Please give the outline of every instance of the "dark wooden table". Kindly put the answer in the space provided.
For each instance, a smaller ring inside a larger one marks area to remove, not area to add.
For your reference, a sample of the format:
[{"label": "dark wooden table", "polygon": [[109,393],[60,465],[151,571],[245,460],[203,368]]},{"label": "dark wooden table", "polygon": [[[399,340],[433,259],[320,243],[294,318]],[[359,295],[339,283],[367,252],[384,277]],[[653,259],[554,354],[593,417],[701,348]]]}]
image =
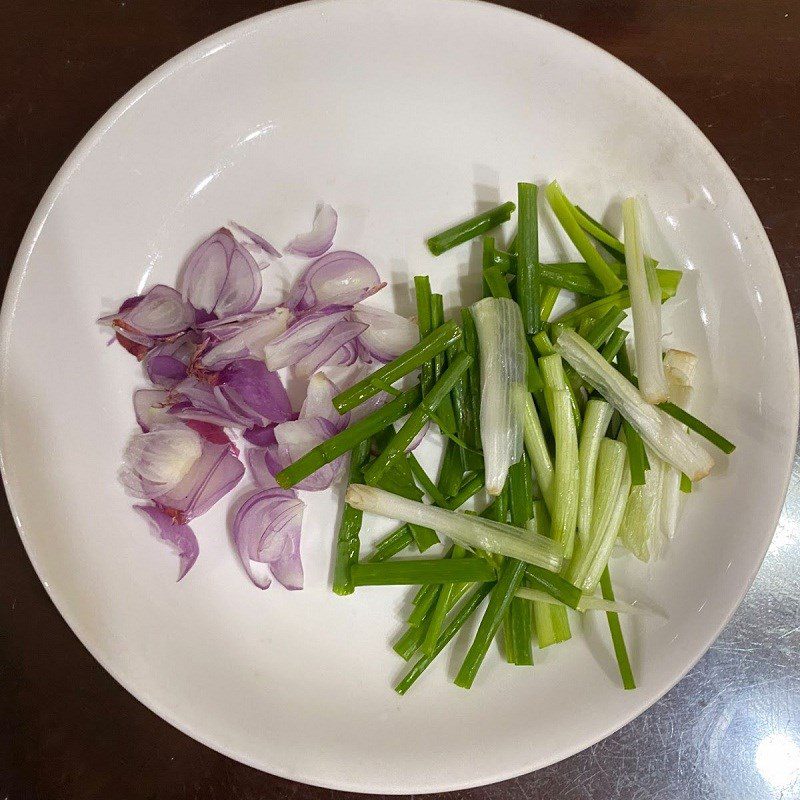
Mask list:
[{"label": "dark wooden table", "polygon": [[[0,800],[195,798],[199,800],[345,796],[268,776],[216,754],[167,725],[129,695],[98,666],[61,619],[27,561],[3,494],[0,498]],[[800,716],[797,661],[796,576],[788,578],[779,559],[769,556],[753,589],[719,641],[689,676],[650,711],[614,736],[565,762],[517,780],[456,795],[475,798],[740,798],[800,796],[800,770],[792,772],[792,759],[800,760]],[[776,250],[796,316],[800,313],[800,92],[797,69],[800,59],[800,0],[521,0],[507,3],[572,30],[620,57],[667,93],[699,125],[729,163],[753,201]],[[81,137],[114,101],[163,61],[216,30],[283,3],[239,0],[86,0],[81,3],[33,0],[26,3],[3,3],[0,44],[0,278],[3,286],[27,223],[52,177]],[[719,721],[731,715],[732,689],[719,686],[718,675],[738,670],[737,706],[770,702],[772,727],[760,736],[782,735],[777,772],[764,771],[750,728],[737,732],[728,724],[720,744]],[[795,565],[800,551],[796,478],[783,522]],[[776,623],[774,585],[783,581],[784,616]]]}]

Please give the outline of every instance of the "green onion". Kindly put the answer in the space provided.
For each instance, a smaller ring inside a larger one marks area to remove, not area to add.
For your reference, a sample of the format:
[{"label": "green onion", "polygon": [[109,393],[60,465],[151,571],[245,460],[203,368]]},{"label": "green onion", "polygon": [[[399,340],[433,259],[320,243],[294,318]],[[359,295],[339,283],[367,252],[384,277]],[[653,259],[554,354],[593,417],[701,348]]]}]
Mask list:
[{"label": "green onion", "polygon": [[464,558],[462,559],[423,559],[356,564],[352,568],[352,579],[355,586],[370,585],[412,585],[492,581],[495,577],[494,568],[483,558]]},{"label": "green onion", "polygon": [[483,489],[485,484],[483,473],[478,473],[467,479],[453,496],[447,499],[446,503],[442,507],[451,510],[455,510],[459,508],[476,494]]},{"label": "green onion", "polygon": [[659,557],[662,550],[663,538],[661,527],[661,509],[663,493],[664,461],[654,458],[651,462],[651,469],[647,472],[645,484],[633,487],[627,500],[619,536],[621,543],[640,560],[646,562]]},{"label": "green onion", "polygon": [[555,354],[555,350],[553,348],[552,343],[548,335],[545,331],[541,331],[533,336],[533,343],[540,355],[541,356],[547,356]]},{"label": "green onion", "polygon": [[[451,391],[451,400],[454,414],[456,430],[460,438],[466,441],[469,436],[469,419],[470,409],[468,399],[468,375],[466,371],[461,375]],[[461,353],[465,352],[463,338],[448,348],[446,352],[448,366],[452,365]],[[481,463],[477,454],[472,454]]]},{"label": "green onion", "polygon": [[[339,527],[333,583],[333,592],[339,595],[351,595],[354,589],[351,578],[351,566],[358,562],[360,547],[360,534],[363,512],[344,503]],[[360,483],[362,479],[362,468],[369,455],[370,447],[370,439],[364,439],[353,451],[350,458],[349,477],[349,483]]]},{"label": "green onion", "polygon": [[514,404],[515,414],[522,419],[524,441],[526,450],[530,458],[536,478],[543,495],[549,504],[551,495],[554,473],[553,464],[535,405],[530,395],[521,386],[514,393]]},{"label": "green onion", "polygon": [[488,594],[492,591],[495,583],[486,583],[477,588],[474,592],[460,608],[440,636],[437,642],[434,654],[430,656],[425,656],[416,662],[412,668],[396,686],[395,691],[401,695],[405,694],[449,642],[454,637],[480,605]]},{"label": "green onion", "polygon": [[427,244],[430,251],[434,256],[438,256],[450,249],[482,234],[509,220],[516,207],[513,202],[507,202],[488,211],[473,217],[446,230],[428,239]]},{"label": "green onion", "polygon": [[402,525],[378,542],[367,560],[369,562],[383,562],[393,557],[411,545],[414,541],[414,537],[409,525]]},{"label": "green onion", "polygon": [[[624,263],[625,259],[625,246],[605,227],[595,219],[591,217],[588,213],[578,206],[573,206],[573,210],[576,212],[575,216],[578,223],[584,230],[595,238]],[[649,262],[655,268],[658,262],[650,257],[645,255],[645,263]]]},{"label": "green onion", "polygon": [[333,405],[342,414],[354,408],[375,395],[407,374],[420,367],[460,339],[462,331],[455,322],[449,321],[434,331],[405,353],[382,367],[340,394],[333,398]]},{"label": "green onion", "polygon": [[416,458],[413,453],[407,453],[407,459],[413,475],[419,486],[431,499],[437,505],[441,507],[446,507],[448,500],[431,479],[425,470]]},{"label": "green onion", "polygon": [[564,330],[553,345],[584,380],[595,388],[629,422],[655,454],[686,474],[693,480],[699,480],[709,473],[713,465],[713,461],[706,451],[691,439],[678,423],[660,409],[646,402],[633,384],[607,363],[599,353],[573,331]]},{"label": "green onion", "polygon": [[[627,420],[622,420],[622,435],[627,447],[630,472],[633,486],[644,486],[646,479],[645,472],[651,468],[641,436],[633,428]],[[625,379],[636,385],[633,378],[626,348],[621,347],[617,355],[617,368]]]},{"label": "green onion", "polygon": [[[511,663],[521,666],[533,665],[533,660],[531,648],[532,626],[532,612],[529,605],[515,598],[511,604],[504,620],[505,645],[507,660]],[[523,457],[509,469],[508,488],[511,523],[523,529],[533,515],[531,466],[527,457],[523,452]]]},{"label": "green onion", "polygon": [[623,282],[617,277],[600,255],[577,222],[569,203],[557,182],[553,181],[545,191],[550,206],[570,239],[581,254],[587,264],[608,294],[619,291]]},{"label": "green onion", "polygon": [[511,398],[516,386],[524,386],[526,374],[526,347],[519,307],[514,301],[501,298],[486,298],[473,305],[471,309],[478,335],[480,352],[481,392],[480,425],[487,493],[494,496],[502,491],[510,465],[520,459],[523,444],[522,423],[517,414],[513,413]]},{"label": "green onion", "polygon": [[654,404],[664,402],[668,396],[668,387],[663,365],[661,342],[662,337],[660,289],[654,267],[645,263],[638,207],[635,198],[627,198],[622,205],[626,247],[625,254],[633,321],[637,371],[642,394],[647,401]]},{"label": "green onion", "polygon": [[584,592],[590,594],[595,590],[601,574],[607,564],[619,532],[631,485],[630,472],[625,470],[625,447],[621,443],[605,438],[602,443],[598,460],[597,483],[590,535],[585,541],[580,542],[576,554],[567,571],[567,578]]},{"label": "green onion", "polygon": [[290,488],[322,467],[356,447],[361,441],[378,433],[409,412],[419,403],[420,397],[419,387],[417,386],[400,395],[380,408],[314,448],[292,464],[275,475],[276,481],[283,488]]},{"label": "green onion", "polygon": [[[403,458],[394,461],[390,467],[383,472],[378,481],[377,485],[386,490],[411,500],[418,501],[422,500],[423,494],[416,485],[407,459]],[[408,524],[408,529],[421,553],[440,542],[432,529],[416,524]],[[396,550],[388,552],[387,559],[403,548],[398,542]]]},{"label": "green onion", "polygon": [[[444,583],[441,588],[435,606],[434,606],[422,646],[423,653],[430,656],[434,653],[446,614],[452,606],[451,599],[458,585],[454,583]],[[466,550],[458,545],[454,545],[450,559],[460,559],[466,557]]]},{"label": "green onion", "polygon": [[579,503],[577,525],[581,540],[588,541],[591,530],[596,468],[599,451],[613,412],[611,406],[603,400],[592,398],[587,403],[581,434],[579,450]]},{"label": "green onion", "polygon": [[548,389],[547,390],[553,410],[552,416],[555,439],[555,466],[552,492],[551,537],[563,548],[564,556],[568,559],[572,556],[577,518],[579,498],[579,467],[577,435],[569,393],[566,389]]},{"label": "green onion", "polygon": [[[578,394],[569,382],[560,356],[555,351],[552,355],[540,357],[539,364],[546,388],[555,389],[566,389],[569,394],[571,407],[577,431],[582,425],[582,419]],[[552,417],[552,411],[548,404],[549,413]]]},{"label": "green onion", "polygon": [[619,328],[613,331],[608,340],[601,350],[601,354],[606,361],[611,363],[624,346],[628,333],[629,332]]},{"label": "green onion", "polygon": [[481,390],[479,360],[479,347],[474,320],[468,308],[461,308],[461,316],[465,351],[471,356],[472,360],[468,372],[468,387],[469,391],[468,400],[470,411],[468,418],[469,427],[466,438],[471,447],[478,448],[480,444],[479,420],[480,414],[480,394]]},{"label": "green onion", "polygon": [[[407,662],[421,646],[428,630],[434,609],[433,605],[427,607],[426,612],[414,626],[410,624],[404,634],[398,638],[393,647],[394,651]],[[452,589],[449,599],[448,613],[475,583],[463,583],[461,584],[445,584]],[[440,586],[429,584],[421,588],[434,590],[433,597],[438,600]]]},{"label": "green onion", "polygon": [[560,287],[546,286],[542,294],[541,303],[541,317],[543,322],[549,321],[552,312],[560,292]]},{"label": "green onion", "polygon": [[[418,325],[420,342],[424,341],[433,331],[430,281],[428,276],[419,275],[414,278]],[[433,360],[427,360],[420,364],[420,383],[423,396],[429,392],[433,384]]]},{"label": "green onion", "polygon": [[438,481],[438,487],[445,496],[453,496],[458,492],[463,478],[463,463],[459,447],[453,442],[448,440],[445,446],[445,450],[440,469]]},{"label": "green onion", "polygon": [[[445,434],[449,435],[455,433],[455,418],[449,393],[442,401],[435,417],[437,423]],[[435,293],[431,295],[431,303],[432,323],[435,330],[444,325],[444,315],[443,298],[441,294]],[[437,354],[434,359],[434,377],[437,382],[444,372],[446,364],[446,355],[444,351]],[[452,347],[455,342],[447,346]]]},{"label": "green onion", "polygon": [[526,568],[525,580],[530,587],[552,597],[569,608],[578,609],[582,594],[580,589],[558,574],[529,564]]},{"label": "green onion", "polygon": [[500,297],[512,299],[512,294],[507,280],[504,274],[496,268],[484,269],[483,276],[492,297]]},{"label": "green onion", "polygon": [[517,262],[516,299],[520,307],[524,332],[529,336],[536,334],[541,328],[541,282],[539,260],[538,235],[537,186],[529,183],[518,183],[519,227],[516,241],[517,253]]},{"label": "green onion", "polygon": [[519,530],[509,525],[473,516],[465,513],[440,509],[394,495],[380,489],[363,485],[351,485],[347,490],[346,501],[354,507],[386,517],[405,522],[427,525],[466,547],[477,548],[558,571],[562,562],[561,547],[546,537],[522,535]]},{"label": "green onion", "polygon": [[[626,690],[636,689],[636,686],[619,620],[618,614],[614,612],[606,612],[613,645],[623,685]],[[600,581],[602,595],[605,600],[613,602],[615,599],[608,568],[606,567]]]},{"label": "green onion", "polygon": [[[534,624],[539,648],[543,649],[556,643],[569,639],[571,635],[566,609],[552,606],[546,603],[534,602],[533,607]],[[564,586],[572,586],[565,581],[561,584],[555,582],[548,571],[529,574],[526,569],[526,580],[537,588],[552,594],[558,593],[559,599],[570,599],[569,606],[577,604],[581,593],[573,586],[571,591]],[[527,526],[542,536],[550,536],[550,518],[545,503],[538,499],[534,504],[534,518]]]},{"label": "green onion", "polygon": [[417,627],[421,626],[425,621],[435,605],[442,584],[428,584],[422,586],[419,591],[414,608],[410,614],[407,621],[410,626]]},{"label": "green onion", "polygon": [[[663,616],[657,612],[646,608],[615,600],[610,602],[601,597],[582,595],[575,610],[581,613],[585,613],[589,611],[602,611],[629,614],[633,616]],[[540,603],[551,606],[558,606],[566,608],[564,603],[540,590],[521,586],[516,593],[516,598]]]},{"label": "green onion", "polygon": [[605,315],[595,322],[591,327],[587,334],[586,339],[595,349],[600,349],[601,345],[608,339],[618,326],[627,316],[621,309],[616,308],[612,308],[607,311]]},{"label": "green onion", "polygon": [[432,414],[445,399],[449,398],[449,393],[462,374],[468,369],[471,359],[466,353],[462,352],[436,383],[429,393],[413,411],[382,452],[364,472],[364,481],[370,485],[375,485],[382,474],[394,460],[403,457],[406,450],[424,426],[430,419]]},{"label": "green onion", "polygon": [[[564,314],[558,319],[558,323],[566,327],[575,327],[584,319],[595,319],[600,317],[613,307],[623,310],[629,308],[631,304],[630,292],[626,289],[582,306]],[[673,297],[677,289],[678,280],[672,277],[673,273],[681,276],[680,272],[660,270],[658,275],[662,290],[662,302]],[[662,280],[664,272],[669,272],[668,279]]]},{"label": "green onion", "polygon": [[672,417],[685,425],[691,430],[697,433],[725,453],[730,454],[734,451],[736,447],[733,443],[685,410],[670,402],[659,403],[659,408],[664,411]]},{"label": "green onion", "polygon": [[503,565],[494,587],[491,592],[489,602],[472,644],[465,657],[455,679],[455,684],[468,690],[471,686],[493,639],[499,628],[524,575],[525,565],[520,561],[509,559]]}]

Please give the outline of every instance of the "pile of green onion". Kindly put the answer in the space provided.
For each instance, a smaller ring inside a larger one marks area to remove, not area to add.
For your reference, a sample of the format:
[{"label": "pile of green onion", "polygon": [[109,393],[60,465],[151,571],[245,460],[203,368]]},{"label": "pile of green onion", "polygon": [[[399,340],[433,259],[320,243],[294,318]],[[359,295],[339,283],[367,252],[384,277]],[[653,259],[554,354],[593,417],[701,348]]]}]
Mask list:
[{"label": "pile of green onion", "polygon": [[[497,633],[508,663],[533,665],[533,642],[541,649],[571,638],[569,612],[605,611],[624,689],[636,687],[618,613],[640,613],[640,607],[615,600],[607,562],[617,541],[645,561],[660,551],[659,539],[673,534],[680,495],[710,472],[714,462],[689,429],[728,454],[735,446],[686,410],[696,358],[688,353],[661,350],[661,303],[675,295],[682,273],[660,267],[644,250],[636,200],[624,203],[625,244],[565,196],[555,181],[544,190],[548,204],[584,261],[546,264],[539,261],[537,186],[520,182],[517,204],[509,202],[432,237],[427,243],[434,256],[482,235],[484,299],[445,322],[442,295],[432,293],[428,276],[414,278],[420,343],[333,399],[341,414],[386,391],[391,400],[303,456],[276,476],[279,485],[288,489],[335,459],[350,452],[349,486],[339,528],[333,590],[343,596],[365,585],[417,585],[407,628],[393,647],[405,661],[416,659],[395,690],[403,695],[486,601],[479,625],[454,682],[469,689]],[[430,422],[436,424],[447,442],[437,480],[432,479],[408,448]],[[366,511],[400,522],[364,559],[360,554],[362,515]],[[506,252],[486,233],[509,219],[518,208],[518,232]],[[631,370],[622,323],[631,307],[639,381]],[[439,558],[394,558],[411,546],[421,553],[440,542],[440,535],[451,542]],[[557,297],[564,289],[577,295],[577,308],[551,321]],[[458,510],[486,489],[490,501],[481,513]],[[394,387],[401,379],[418,372],[418,382],[406,391]]]}]

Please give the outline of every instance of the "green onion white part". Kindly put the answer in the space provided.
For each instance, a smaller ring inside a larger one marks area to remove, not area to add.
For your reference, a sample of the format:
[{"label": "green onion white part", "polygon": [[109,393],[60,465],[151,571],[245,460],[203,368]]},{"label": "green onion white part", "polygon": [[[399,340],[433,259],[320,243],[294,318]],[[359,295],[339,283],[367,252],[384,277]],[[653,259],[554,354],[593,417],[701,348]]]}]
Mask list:
[{"label": "green onion white part", "polygon": [[646,471],[644,485],[636,486],[631,489],[619,534],[620,541],[631,553],[643,562],[657,560],[663,552],[663,538],[661,528],[661,514],[664,468],[664,463],[652,453],[647,452],[650,468]]},{"label": "green onion white part", "polygon": [[568,580],[584,592],[594,591],[607,564],[617,538],[631,489],[631,475],[626,462],[626,446],[620,442],[604,438],[599,452],[591,532],[587,541],[579,543],[578,550],[569,568],[567,575]]},{"label": "green onion white part", "polygon": [[661,292],[655,268],[651,262],[645,262],[642,239],[639,209],[635,198],[627,198],[622,205],[628,287],[630,293],[633,322],[637,372],[640,391],[648,402],[657,404],[668,400],[668,387],[662,359],[661,336]]},{"label": "green onion white part", "polygon": [[594,348],[574,331],[567,329],[563,330],[553,346],[585,381],[598,390],[609,403],[624,416],[654,453],[684,473],[694,482],[709,474],[715,463],[710,455],[690,437],[680,424],[660,409],[644,400],[639,391],[604,359]]},{"label": "green onion white part", "polygon": [[523,443],[522,418],[512,409],[512,396],[516,387],[525,385],[527,364],[523,325],[519,307],[514,301],[506,298],[485,298],[471,307],[478,338],[480,354],[481,394],[480,422],[481,440],[485,464],[485,479],[487,492],[495,497],[502,492],[510,465],[521,459]]},{"label": "green onion white part", "polygon": [[524,441],[541,494],[549,508],[552,500],[551,496],[554,474],[554,468],[547,444],[534,402],[530,393],[524,387],[518,386],[513,391],[514,408],[515,414],[522,418]]},{"label": "green onion white part", "polygon": [[455,542],[471,549],[479,549],[516,559],[554,571],[559,571],[563,561],[561,547],[551,539],[502,523],[463,513],[441,509],[410,500],[380,489],[359,484],[354,484],[348,487],[345,499],[347,504],[361,510],[407,523],[423,525],[451,538]]},{"label": "green onion white part", "polygon": [[571,558],[573,552],[579,500],[579,473],[577,433],[568,390],[546,388],[546,395],[550,401],[555,443],[555,469],[552,493],[551,532],[552,539],[561,544],[566,558]]},{"label": "green onion white part", "polygon": [[592,512],[594,497],[595,475],[599,450],[614,411],[609,404],[598,398],[592,398],[587,402],[581,433],[579,452],[580,487],[577,529],[581,540],[587,541],[591,532]]},{"label": "green onion white part", "polygon": [[[664,364],[672,401],[688,411],[692,392],[692,387],[698,359],[696,355],[688,352],[671,349],[665,353]],[[681,473],[671,465],[665,463],[663,478],[661,514],[660,524],[663,535],[667,540],[672,540],[675,535],[681,499],[680,485]]]},{"label": "green onion white part", "polygon": [[[585,595],[580,598],[576,611],[583,613],[595,610],[609,612],[624,613],[636,616],[664,616],[658,612],[641,606],[631,604],[621,601],[608,601],[599,596]],[[516,592],[516,596],[523,599],[542,603],[546,605],[559,606],[566,608],[568,607],[559,600],[539,590],[525,587],[520,587]]]}]

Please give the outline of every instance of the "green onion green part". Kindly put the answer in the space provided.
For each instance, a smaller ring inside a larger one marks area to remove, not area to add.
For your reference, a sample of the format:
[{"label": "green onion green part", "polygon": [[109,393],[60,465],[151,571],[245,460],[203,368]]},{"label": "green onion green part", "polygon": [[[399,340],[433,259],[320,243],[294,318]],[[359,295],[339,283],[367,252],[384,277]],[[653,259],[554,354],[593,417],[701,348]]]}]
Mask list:
[{"label": "green onion green part", "polygon": [[485,233],[503,223],[508,221],[516,207],[513,202],[508,202],[473,217],[446,230],[428,239],[427,244],[430,251],[434,256],[438,256],[450,249]]}]

